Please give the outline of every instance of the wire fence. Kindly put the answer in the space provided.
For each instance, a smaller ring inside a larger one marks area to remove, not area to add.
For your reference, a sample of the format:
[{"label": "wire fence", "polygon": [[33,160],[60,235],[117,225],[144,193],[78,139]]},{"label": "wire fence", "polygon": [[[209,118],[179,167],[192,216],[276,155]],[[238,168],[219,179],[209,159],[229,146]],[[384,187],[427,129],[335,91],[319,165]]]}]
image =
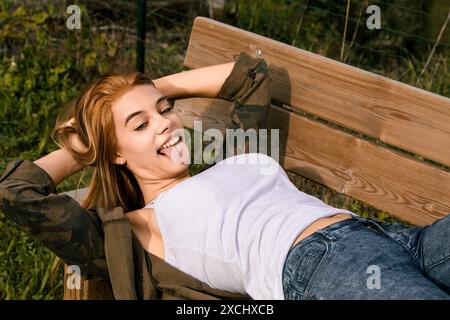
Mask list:
[{"label": "wire fence", "polygon": [[[450,41],[450,33],[447,25],[450,15],[450,1],[444,0],[417,1],[413,3],[404,0],[372,2],[380,8],[380,29],[369,29],[367,23],[371,15],[367,10],[369,2],[345,0],[340,1],[302,0],[297,1],[267,0],[250,1],[244,0],[215,0],[193,1],[148,1],[146,18],[147,30],[157,30],[163,28],[177,34],[176,39],[181,57],[188,44],[189,35],[194,17],[198,15],[210,17],[222,22],[316,53],[380,74],[447,96],[450,94],[448,64]],[[152,48],[156,47],[157,39],[150,36],[147,42],[148,52],[146,66],[156,63],[151,58]]]},{"label": "wire fence", "polygon": [[[161,0],[108,0],[82,0],[78,2],[83,9],[83,26],[88,29],[80,37],[95,37],[99,31],[106,32],[107,37],[116,32],[126,36],[120,44],[119,50],[137,50],[137,26],[144,22],[146,37],[134,59],[142,59],[139,69],[155,72],[155,77],[170,69],[155,67],[161,60],[154,57],[161,43],[176,49],[175,60],[167,62],[173,66],[178,65],[187,47],[193,20],[196,16],[206,16],[237,27],[374,72],[448,96],[450,92],[449,84],[448,60],[450,44],[450,35],[448,23],[450,11],[450,0],[419,0],[415,1],[399,0],[386,1],[350,0],[329,1],[324,0]],[[68,17],[64,9],[71,4],[72,0],[54,0],[50,2],[57,7],[53,18],[62,22]],[[380,10],[380,29],[369,29],[367,24],[373,14],[367,12],[369,5],[376,5]],[[17,6],[25,5],[38,8],[49,2],[40,0],[11,1]],[[138,20],[138,5],[147,4],[141,16],[144,21]],[[57,33],[62,34],[61,30],[56,30],[54,38],[58,38]],[[421,73],[424,81],[418,83]],[[0,50],[7,50],[2,43]],[[54,45],[58,47],[58,41],[54,41]],[[101,56],[97,55],[99,65]]]},{"label": "wire fence", "polygon": [[[381,72],[383,63],[387,68],[393,65],[403,64],[405,59],[414,60],[417,74],[421,71],[435,44],[436,63],[446,66],[447,59],[450,42],[448,27],[443,30],[441,39],[437,42],[438,33],[447,20],[450,8],[450,0],[434,0],[409,2],[405,0],[383,1],[374,1],[369,4],[379,6],[381,15],[381,29],[370,30],[365,26],[370,15],[366,11],[369,5],[368,1],[283,0],[205,0],[201,1],[187,0],[148,1],[142,0],[114,0],[108,1],[98,0],[96,1],[79,1],[85,8],[85,17],[93,33],[100,28],[126,32],[128,41],[137,43],[137,4],[146,3],[145,19],[147,35],[145,51],[151,55],[152,48],[158,45],[154,41],[178,40],[176,45],[185,50],[187,46],[193,19],[196,15],[206,16],[243,29],[360,67]],[[166,39],[154,36],[165,29]],[[68,6],[71,1],[53,1],[57,5],[62,2]],[[40,3],[23,1],[28,5]],[[348,4],[349,12],[345,11]]]}]

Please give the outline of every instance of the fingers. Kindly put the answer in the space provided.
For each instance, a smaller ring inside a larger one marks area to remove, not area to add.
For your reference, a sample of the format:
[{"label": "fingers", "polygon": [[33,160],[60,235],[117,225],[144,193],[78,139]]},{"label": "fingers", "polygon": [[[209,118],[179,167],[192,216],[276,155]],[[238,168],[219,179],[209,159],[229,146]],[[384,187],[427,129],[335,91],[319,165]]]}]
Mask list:
[{"label": "fingers", "polygon": [[66,122],[65,122],[64,126],[71,126],[73,127],[75,123],[75,120],[73,116],[71,119]]}]

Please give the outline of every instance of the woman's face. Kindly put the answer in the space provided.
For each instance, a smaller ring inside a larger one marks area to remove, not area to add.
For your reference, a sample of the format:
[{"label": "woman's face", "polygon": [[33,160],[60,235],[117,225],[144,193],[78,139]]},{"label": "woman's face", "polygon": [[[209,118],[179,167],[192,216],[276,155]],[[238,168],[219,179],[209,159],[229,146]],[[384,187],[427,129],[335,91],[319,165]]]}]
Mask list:
[{"label": "woman's face", "polygon": [[[186,175],[188,168],[189,151],[185,143],[184,130],[180,119],[167,100],[157,89],[150,85],[138,85],[123,95],[113,104],[112,109],[118,145],[118,156],[115,162],[119,164],[125,164],[138,179],[147,180],[155,180],[168,179]],[[161,150],[162,146],[174,137],[182,137],[174,146]]]}]

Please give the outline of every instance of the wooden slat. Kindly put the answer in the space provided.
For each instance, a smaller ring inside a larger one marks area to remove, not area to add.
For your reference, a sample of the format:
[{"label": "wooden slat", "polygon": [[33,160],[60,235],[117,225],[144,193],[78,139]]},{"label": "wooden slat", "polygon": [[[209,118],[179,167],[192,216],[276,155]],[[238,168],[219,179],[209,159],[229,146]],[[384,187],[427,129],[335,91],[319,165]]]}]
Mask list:
[{"label": "wooden slat", "polygon": [[[430,223],[450,212],[450,173],[395,151],[359,138],[276,106],[271,106],[269,127],[280,129],[280,164],[286,169],[322,184],[341,193],[362,201],[412,224],[423,225]],[[207,103],[200,104],[187,100],[180,101],[179,110],[182,114],[183,125],[191,129],[195,120],[203,120],[202,130],[220,124],[217,128],[224,130],[223,124],[227,121],[226,113],[219,114],[211,112]]]},{"label": "wooden slat", "polygon": [[202,124],[202,131],[212,128],[213,129],[218,129],[224,132],[229,124],[229,115],[230,109],[225,110],[218,108],[214,108],[213,98],[210,99],[206,98],[188,98],[186,99],[179,99],[175,101],[175,110],[178,114],[182,123],[186,127],[193,128],[194,120],[201,120]]},{"label": "wooden slat", "polygon": [[234,56],[242,51],[254,56],[257,49],[261,50],[261,55],[270,65],[272,77],[272,94],[274,99],[300,109],[317,115],[328,120],[424,157],[450,166],[450,99],[320,56],[207,18],[197,17],[194,22],[190,40],[184,63],[187,68],[195,68],[232,61]]}]

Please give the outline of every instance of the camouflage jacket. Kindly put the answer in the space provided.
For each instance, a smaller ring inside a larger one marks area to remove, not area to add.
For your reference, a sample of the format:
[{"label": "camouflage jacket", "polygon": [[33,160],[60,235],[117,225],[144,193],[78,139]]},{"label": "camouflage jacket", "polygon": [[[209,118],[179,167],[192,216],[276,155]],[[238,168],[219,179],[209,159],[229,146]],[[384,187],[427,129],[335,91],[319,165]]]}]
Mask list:
[{"label": "camouflage jacket", "polygon": [[[115,298],[142,299],[251,299],[247,295],[215,289],[168,264],[156,256],[145,251],[129,228],[119,229],[129,223],[120,207],[108,210],[99,207],[86,209],[68,195],[57,193],[55,184],[47,173],[27,158],[10,162],[0,179],[0,208],[5,215],[51,250],[67,265],[75,265],[79,267],[83,279],[91,279],[102,280],[112,284]],[[230,107],[230,128],[265,128],[271,100],[269,85],[270,79],[267,63],[261,58],[255,58],[241,52],[235,59],[236,63],[214,101],[214,107]],[[119,230],[125,236],[117,238]],[[112,225],[113,220],[118,223]]]}]

